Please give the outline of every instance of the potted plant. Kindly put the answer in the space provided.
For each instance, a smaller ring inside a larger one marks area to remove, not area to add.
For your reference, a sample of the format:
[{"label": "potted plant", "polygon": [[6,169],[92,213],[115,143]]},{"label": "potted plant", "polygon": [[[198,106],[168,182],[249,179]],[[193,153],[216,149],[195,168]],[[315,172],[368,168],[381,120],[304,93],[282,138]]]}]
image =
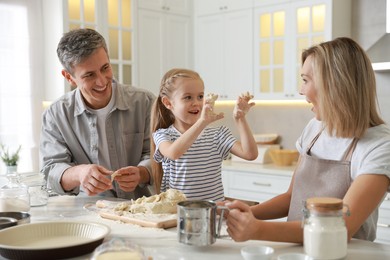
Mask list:
[{"label": "potted plant", "polygon": [[16,172],[17,164],[19,160],[19,153],[21,149],[21,145],[20,144],[18,148],[14,153],[10,153],[8,148],[6,147],[2,144],[0,144],[1,154],[0,153],[2,161],[4,162],[7,168],[7,173],[9,173]]}]

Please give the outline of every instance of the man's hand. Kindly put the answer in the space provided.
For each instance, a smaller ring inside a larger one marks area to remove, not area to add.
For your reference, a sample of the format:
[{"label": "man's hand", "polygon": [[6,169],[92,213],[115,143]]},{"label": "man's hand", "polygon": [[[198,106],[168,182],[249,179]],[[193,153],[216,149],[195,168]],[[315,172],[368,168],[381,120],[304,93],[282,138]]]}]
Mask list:
[{"label": "man's hand", "polygon": [[118,184],[121,190],[128,192],[133,192],[140,182],[141,179],[140,172],[139,168],[134,166],[128,166],[115,171],[116,176],[114,178],[115,180]]},{"label": "man's hand", "polygon": [[93,164],[87,165],[81,165],[73,167],[67,170],[67,171],[71,169],[79,178],[80,185],[83,189],[89,196],[93,196],[110,189],[112,189],[112,185],[109,178],[107,178],[112,172],[100,166]]}]

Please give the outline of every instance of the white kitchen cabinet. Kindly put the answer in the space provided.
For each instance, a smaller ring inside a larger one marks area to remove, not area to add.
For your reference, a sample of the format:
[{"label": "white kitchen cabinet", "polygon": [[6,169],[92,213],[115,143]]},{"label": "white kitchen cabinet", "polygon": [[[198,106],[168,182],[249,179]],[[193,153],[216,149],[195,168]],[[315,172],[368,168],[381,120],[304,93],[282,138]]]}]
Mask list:
[{"label": "white kitchen cabinet", "polygon": [[196,15],[203,15],[218,14],[222,12],[230,11],[234,11],[248,9],[253,7],[253,0],[211,0],[213,1],[207,0],[196,0],[196,6],[195,11]]},{"label": "white kitchen cabinet", "polygon": [[152,10],[157,11],[166,11],[172,13],[170,14],[191,15],[193,9],[192,8],[192,1],[190,0],[138,0],[138,7],[140,8]]},{"label": "white kitchen cabinet", "polygon": [[[252,21],[252,9],[248,8],[243,10],[235,11],[231,11],[227,8],[220,11],[216,14],[208,15],[199,15],[195,18],[196,22],[195,69],[200,75],[205,82],[205,92],[218,94],[220,100],[223,99],[235,100],[239,94],[245,91],[252,92],[253,85],[252,66],[252,44],[253,40]],[[197,9],[203,1],[196,1]]]},{"label": "white kitchen cabinet", "polygon": [[284,167],[278,167],[271,164],[257,165],[243,163],[225,162],[222,169],[222,177],[224,186],[225,196],[226,197],[256,202],[263,202],[287,191],[290,184],[291,178],[294,170],[294,166]]},{"label": "white kitchen cabinet", "polygon": [[[301,59],[300,60],[302,50],[314,44],[333,39],[339,36],[350,36],[351,4],[350,0],[343,1],[331,0],[298,0],[284,1],[280,0],[274,4],[263,5],[255,8],[254,15],[254,92],[255,98],[262,99],[281,99],[302,98],[299,94],[301,79],[300,75]],[[257,5],[263,1],[259,0],[254,3]]]},{"label": "white kitchen cabinet", "polygon": [[377,237],[375,241],[376,242],[390,244],[390,194],[387,194],[386,198],[384,200],[380,206],[379,209],[379,214],[377,230]]},{"label": "white kitchen cabinet", "polygon": [[[148,89],[156,95],[158,95],[161,78],[167,71],[174,67],[189,68],[193,68],[192,43],[193,35],[192,24],[192,16],[187,15],[187,9],[181,14],[176,14],[180,8],[175,9],[173,4],[168,8],[155,10],[154,8],[147,9],[143,7],[149,7],[145,2],[163,2],[161,1],[143,1],[138,1],[139,4],[142,3],[138,8],[137,20],[138,24],[137,28],[138,36],[137,48],[138,52],[138,81],[137,85]],[[174,3],[178,2],[181,7],[182,1],[167,1],[167,2]],[[185,1],[188,6],[190,1]],[[177,10],[173,14],[171,10]]]}]

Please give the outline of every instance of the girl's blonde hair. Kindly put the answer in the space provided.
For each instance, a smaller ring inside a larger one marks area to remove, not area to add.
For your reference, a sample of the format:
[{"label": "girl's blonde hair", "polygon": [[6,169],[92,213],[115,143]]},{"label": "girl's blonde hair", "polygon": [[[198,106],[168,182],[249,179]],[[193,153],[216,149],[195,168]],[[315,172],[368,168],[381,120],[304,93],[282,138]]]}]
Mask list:
[{"label": "girl's blonde hair", "polygon": [[[151,135],[159,129],[163,128],[167,128],[175,122],[175,118],[171,111],[165,107],[165,106],[162,102],[162,98],[165,97],[170,98],[172,94],[176,88],[175,83],[177,79],[184,78],[200,80],[203,85],[203,81],[197,72],[191,70],[179,68],[174,68],[165,73],[161,81],[160,85],[159,94],[153,105],[152,109],[151,120]],[[163,172],[161,163],[158,163],[152,159],[152,173],[154,181],[154,185],[157,193],[161,192],[160,191],[161,184]],[[155,144],[152,135],[151,138],[151,155],[153,158],[156,148]]]},{"label": "girl's blonde hair", "polygon": [[302,65],[309,56],[312,56],[313,77],[319,103],[320,117],[329,133],[337,137],[346,138],[361,138],[369,127],[379,125],[384,123],[378,112],[378,103],[377,99],[375,75],[370,60],[364,51],[356,42],[349,38],[343,37],[316,45],[302,52]]}]

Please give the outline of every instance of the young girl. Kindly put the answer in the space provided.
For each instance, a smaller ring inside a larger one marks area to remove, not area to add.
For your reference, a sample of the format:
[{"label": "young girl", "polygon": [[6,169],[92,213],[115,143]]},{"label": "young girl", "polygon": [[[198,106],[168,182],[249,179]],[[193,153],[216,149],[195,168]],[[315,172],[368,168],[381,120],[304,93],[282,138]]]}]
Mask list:
[{"label": "young girl", "polygon": [[223,200],[224,196],[221,175],[221,165],[223,160],[227,158],[229,152],[244,159],[253,160],[258,156],[257,146],[247,122],[245,116],[254,103],[249,103],[251,97],[247,95],[239,96],[233,113],[235,121],[239,131],[241,142],[235,139],[228,128],[224,126],[214,127],[206,127],[211,123],[223,118],[223,113],[217,114],[213,112],[212,101],[207,101],[204,97],[204,82],[196,72],[184,69],[172,69],[166,73],[162,79],[159,94],[152,109],[151,129],[153,137],[151,151],[154,156],[153,169],[156,192],[165,191],[170,188],[182,191],[188,199],[211,200],[218,201]]}]

